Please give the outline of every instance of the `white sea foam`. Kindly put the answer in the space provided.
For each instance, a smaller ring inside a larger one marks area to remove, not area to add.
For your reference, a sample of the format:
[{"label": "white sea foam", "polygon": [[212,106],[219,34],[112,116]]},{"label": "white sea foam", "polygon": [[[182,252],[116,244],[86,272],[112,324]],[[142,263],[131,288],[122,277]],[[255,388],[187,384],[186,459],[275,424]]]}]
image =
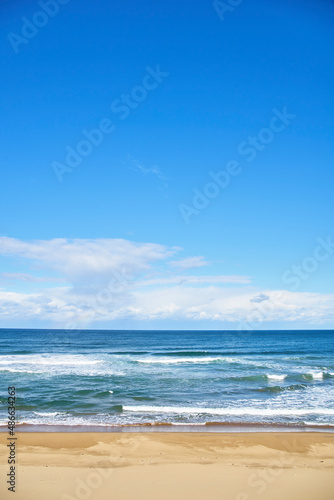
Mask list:
[{"label": "white sea foam", "polygon": [[[75,418],[72,417],[67,420],[58,420],[55,418],[54,420],[50,420],[44,421],[43,418],[39,419],[35,419],[25,418],[19,421],[18,424],[22,425],[22,424],[50,426],[69,426],[73,427],[78,426],[89,426],[104,427],[108,425],[122,425],[120,424],[111,424],[107,422],[100,422],[77,417]],[[8,425],[8,421],[0,421],[0,426],[4,425]]]},{"label": "white sea foam", "polygon": [[102,360],[97,360],[87,359],[87,357],[82,355],[19,355],[15,356],[11,355],[9,356],[0,356],[0,365],[12,365],[23,364],[27,365],[31,364],[36,365],[41,365],[68,366],[78,366],[83,365],[83,366],[99,364],[105,362]]},{"label": "white sea foam", "polygon": [[111,390],[107,392],[111,393],[109,394],[113,394],[114,391]]},{"label": "white sea foam", "polygon": [[313,421],[304,421],[304,424],[308,426],[323,426],[334,427],[334,424],[330,423],[317,422]]},{"label": "white sea foam", "polygon": [[239,408],[219,408],[197,407],[177,407],[165,406],[161,407],[153,406],[126,406],[128,405],[122,407],[124,411],[148,413],[166,413],[189,414],[197,415],[200,414],[223,415],[228,416],[242,416],[246,415],[257,416],[291,416],[314,415],[334,415],[334,409],[328,408],[270,408],[272,409],[264,408],[245,407]]},{"label": "white sea foam", "polygon": [[224,359],[220,357],[181,357],[177,358],[148,358],[136,360],[140,363],[151,364],[164,364],[169,365],[185,363],[209,363],[217,361],[224,361]]},{"label": "white sea foam", "polygon": [[322,380],[323,378],[323,372],[310,372],[309,375],[315,380]]},{"label": "white sea foam", "polygon": [[205,364],[217,362],[235,364],[240,364],[259,367],[278,368],[278,366],[268,363],[261,361],[256,361],[235,357],[218,356],[214,357],[210,356],[206,357],[205,356],[201,357],[174,357],[176,358],[168,357],[154,357],[138,359],[133,360],[144,364],[161,364],[170,365],[183,364],[181,363],[188,364],[192,363],[199,364]]},{"label": "white sea foam", "polygon": [[206,424],[205,422],[201,423],[185,422],[172,422],[171,425],[178,426],[205,426]]},{"label": "white sea foam", "polygon": [[266,376],[269,380],[278,381],[282,381],[288,376],[286,375],[281,375],[271,374],[267,374]]},{"label": "white sea foam", "polygon": [[49,376],[64,374],[75,374],[92,376],[99,375],[124,375],[123,371],[119,369],[119,362],[115,361],[111,364],[106,360],[109,358],[103,359],[88,355],[67,355],[48,353],[50,354],[32,355],[16,355],[0,356],[0,371],[5,371],[32,374],[42,374]]},{"label": "white sea foam", "polygon": [[37,374],[41,374],[46,373],[40,370],[29,370],[25,369],[13,368],[2,367],[1,369],[0,367],[0,371],[5,371],[13,373],[20,373]]},{"label": "white sea foam", "polygon": [[39,375],[41,374],[45,376],[55,376],[63,374],[70,374],[79,375],[94,376],[103,375],[124,376],[125,372],[113,369],[106,367],[102,369],[96,369],[88,368],[83,366],[79,367],[69,367],[71,366],[63,367],[60,366],[56,367],[49,366],[51,367],[46,368],[43,370],[34,370],[23,368],[14,368],[0,367],[0,372],[4,372],[17,373]]},{"label": "white sea foam", "polygon": [[58,412],[33,412],[35,415],[43,417],[50,417],[60,415],[64,415],[64,413]]}]

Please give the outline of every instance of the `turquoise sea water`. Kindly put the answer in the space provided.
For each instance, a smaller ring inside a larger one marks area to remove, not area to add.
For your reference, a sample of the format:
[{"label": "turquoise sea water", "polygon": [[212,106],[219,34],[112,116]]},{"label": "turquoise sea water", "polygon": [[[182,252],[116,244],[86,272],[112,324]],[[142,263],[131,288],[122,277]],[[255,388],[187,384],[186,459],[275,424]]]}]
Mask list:
[{"label": "turquoise sea water", "polygon": [[215,422],[239,424],[272,424],[298,426],[334,426],[334,331],[266,331],[246,333],[217,331],[105,331],[13,330],[0,330],[0,425],[7,425],[7,386],[15,386],[17,393],[17,416],[20,423],[43,425],[81,425],[108,426],[153,423],[189,424],[196,425]]}]

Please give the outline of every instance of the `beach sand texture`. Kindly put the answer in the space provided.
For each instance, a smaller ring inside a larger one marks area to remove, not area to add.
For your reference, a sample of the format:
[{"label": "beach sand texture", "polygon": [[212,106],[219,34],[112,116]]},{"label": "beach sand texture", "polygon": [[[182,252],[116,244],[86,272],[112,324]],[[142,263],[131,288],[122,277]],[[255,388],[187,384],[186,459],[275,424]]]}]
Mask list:
[{"label": "beach sand texture", "polygon": [[164,500],[251,500],[334,500],[334,433],[281,433],[277,432],[225,433],[178,432],[174,433],[123,433],[17,433],[17,465],[16,494],[8,491],[5,477],[9,468],[7,461],[7,433],[0,433],[1,478],[0,485],[0,498],[20,500],[88,500],[127,499]]}]

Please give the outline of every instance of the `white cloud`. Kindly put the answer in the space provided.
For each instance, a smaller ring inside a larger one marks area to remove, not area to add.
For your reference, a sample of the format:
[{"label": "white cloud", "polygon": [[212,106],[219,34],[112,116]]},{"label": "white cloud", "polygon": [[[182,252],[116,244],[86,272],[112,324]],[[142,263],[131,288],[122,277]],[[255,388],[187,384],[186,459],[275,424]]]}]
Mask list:
[{"label": "white cloud", "polygon": [[171,267],[174,267],[182,269],[198,268],[201,267],[208,265],[208,263],[203,256],[195,256],[193,257],[189,257],[181,260],[171,261],[170,263]]},{"label": "white cloud", "polygon": [[275,321],[289,321],[296,320],[317,321],[334,318],[334,295],[327,295],[281,291],[266,292],[270,299],[259,306],[250,302],[253,293],[246,289],[238,288],[231,289],[210,286],[202,289],[191,287],[184,288],[176,287],[143,293],[135,292],[132,308],[137,311],[137,317],[146,319],[165,318],[199,320],[204,319],[230,322],[235,323],[247,321],[253,323]]},{"label": "white cloud", "polygon": [[[140,162],[129,155],[127,155],[127,159],[133,169],[138,171],[144,174],[144,175],[151,174],[155,175],[157,177],[161,180],[166,181],[167,179],[161,171],[159,167],[156,164],[152,167],[146,167],[141,163]],[[165,184],[165,188],[169,185]]]},{"label": "white cloud", "polygon": [[48,282],[58,282],[65,281],[61,278],[43,277],[39,277],[26,273],[16,273],[2,272],[4,273],[0,273],[0,280],[13,281],[33,282],[37,283]]},{"label": "white cloud", "polygon": [[194,284],[236,284],[247,284],[251,283],[251,279],[247,276],[227,275],[206,276],[208,275],[201,276],[180,275],[175,276],[149,279],[146,279],[137,283],[137,286],[171,285],[175,284],[179,285]]},{"label": "white cloud", "polygon": [[[59,239],[29,242],[3,237],[0,241],[0,254],[12,258],[19,259],[21,267],[23,261],[34,267],[35,275],[37,264],[45,270],[58,271],[59,280],[64,280],[70,285],[27,292],[0,290],[0,319],[41,320],[64,327],[69,322],[79,322],[81,327],[102,322],[111,322],[120,319],[148,320],[165,319],[172,321],[176,320],[229,322],[234,329],[244,324],[255,329],[257,324],[273,321],[290,324],[296,321],[317,325],[334,319],[334,295],[258,289],[250,285],[250,278],[246,276],[214,276],[170,275],[168,269],[169,260],[181,249],[150,243],[136,243],[119,239],[76,240]],[[27,281],[34,281],[29,273],[5,273],[5,276]]]},{"label": "white cloud", "polygon": [[175,254],[178,248],[168,248],[162,245],[150,243],[136,243],[121,239],[100,239],[92,240],[76,239],[72,240],[64,239],[43,240],[31,242],[27,242],[7,237],[0,237],[0,254],[28,259],[38,264],[44,268],[55,270],[74,284],[87,284],[91,285],[104,283],[113,278],[114,273],[120,273],[133,276],[148,269],[155,262],[166,259]]},{"label": "white cloud", "polygon": [[315,325],[334,319],[334,295],[327,295],[281,291],[265,291],[269,296],[269,300],[257,305],[250,302],[253,292],[239,288],[228,289],[212,286],[199,289],[195,287],[172,287],[151,291],[140,290],[123,294],[113,294],[104,301],[96,297],[77,294],[67,288],[59,288],[51,290],[44,290],[42,294],[23,294],[0,291],[0,318],[31,318],[47,320],[64,325],[70,321],[79,322],[81,326],[102,321],[111,321],[121,319],[148,320],[167,319],[172,321],[179,320],[199,321],[203,320],[229,322],[233,328],[256,328],[259,324],[274,321],[284,322],[289,324],[299,320]]}]

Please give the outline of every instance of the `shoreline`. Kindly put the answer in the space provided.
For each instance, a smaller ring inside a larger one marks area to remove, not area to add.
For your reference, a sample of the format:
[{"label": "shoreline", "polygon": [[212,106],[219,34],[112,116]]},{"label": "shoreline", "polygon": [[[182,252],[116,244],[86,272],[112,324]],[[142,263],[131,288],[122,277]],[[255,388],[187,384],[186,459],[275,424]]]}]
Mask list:
[{"label": "shoreline", "polygon": [[[65,424],[16,424],[16,433],[117,433],[160,433],[168,433],[172,432],[179,433],[185,432],[196,433],[267,433],[275,432],[288,433],[326,433],[330,434],[334,433],[334,425],[293,425],[289,424],[237,423],[208,422],[204,423],[177,423],[158,422],[154,423],[139,423],[118,425],[94,424],[69,425]],[[9,431],[7,425],[0,425],[0,435]]]},{"label": "shoreline", "polygon": [[[17,433],[17,448],[18,456],[15,498],[21,500],[32,498],[39,500],[71,500],[75,499],[108,500],[113,497],[122,500],[144,499],[179,500],[258,500],[262,498],[269,500],[294,500],[299,497],[305,500],[331,500],[334,496],[334,434],[324,432],[294,432],[284,433],[275,431],[267,433],[255,432],[229,433],[186,432],[168,433],[163,432],[141,433],[118,432],[112,433]],[[8,467],[4,459],[0,466],[0,497],[5,500],[13,497],[7,488],[5,479]],[[7,436],[3,432],[0,436],[0,455],[6,457],[8,453],[6,448]]]}]

